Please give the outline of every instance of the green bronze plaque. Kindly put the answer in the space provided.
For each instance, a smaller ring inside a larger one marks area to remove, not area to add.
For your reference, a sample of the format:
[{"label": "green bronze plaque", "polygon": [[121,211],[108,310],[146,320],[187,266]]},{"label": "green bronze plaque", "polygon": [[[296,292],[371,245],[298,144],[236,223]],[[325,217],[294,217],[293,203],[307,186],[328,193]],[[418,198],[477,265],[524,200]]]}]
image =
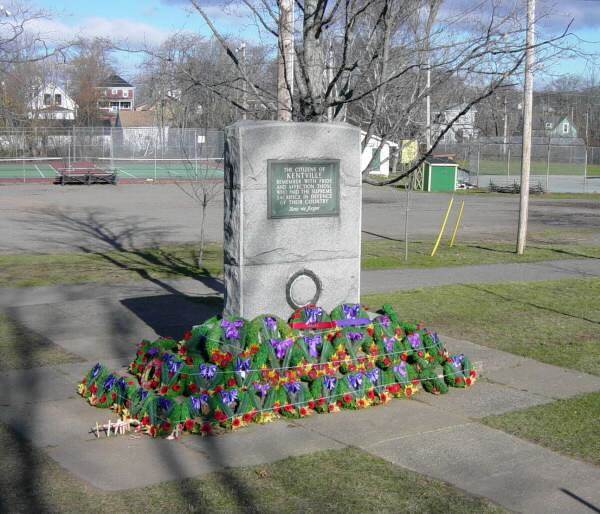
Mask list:
[{"label": "green bronze plaque", "polygon": [[339,216],[339,160],[268,160],[268,218],[314,217],[323,216]]}]

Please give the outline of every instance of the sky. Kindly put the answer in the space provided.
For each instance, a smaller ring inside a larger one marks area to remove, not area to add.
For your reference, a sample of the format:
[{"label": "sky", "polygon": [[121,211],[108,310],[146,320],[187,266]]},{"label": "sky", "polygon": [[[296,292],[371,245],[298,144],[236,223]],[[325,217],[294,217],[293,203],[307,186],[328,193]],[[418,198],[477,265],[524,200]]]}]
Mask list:
[{"label": "sky", "polygon": [[[56,13],[53,20],[41,22],[44,31],[65,37],[70,35],[105,36],[128,41],[131,45],[158,44],[171,34],[177,32],[188,31],[208,36],[210,32],[198,14],[191,11],[188,0],[33,0],[33,4]],[[538,12],[548,13],[541,22],[545,29],[558,30],[563,27],[573,18],[571,30],[575,35],[572,39],[586,52],[600,52],[600,0],[537,0]],[[199,0],[220,30],[229,35],[252,40],[257,37],[256,28],[248,16],[233,8],[223,6],[228,0]],[[549,71],[555,75],[563,73],[586,74],[590,67],[589,59],[576,58],[562,61],[553,65]],[[130,79],[135,74],[136,57],[122,55],[117,57],[121,72]],[[493,0],[447,0],[445,7],[448,11],[463,9],[466,5],[471,7],[478,2],[488,2]],[[600,68],[600,63],[597,59],[591,62],[592,67]],[[519,2],[524,0],[499,0],[506,2]]]}]

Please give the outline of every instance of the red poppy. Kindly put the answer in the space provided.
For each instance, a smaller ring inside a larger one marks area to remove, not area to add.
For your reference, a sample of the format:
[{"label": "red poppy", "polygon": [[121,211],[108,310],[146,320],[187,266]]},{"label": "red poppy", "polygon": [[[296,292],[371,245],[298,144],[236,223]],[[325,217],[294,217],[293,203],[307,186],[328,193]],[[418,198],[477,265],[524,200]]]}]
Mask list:
[{"label": "red poppy", "polygon": [[472,377],[476,377],[477,374],[475,370],[471,370],[470,372],[470,376]]},{"label": "red poppy", "polygon": [[369,390],[368,392],[367,390],[367,397],[372,400],[375,398],[375,394],[373,390]]},{"label": "red poppy", "polygon": [[313,380],[315,380],[316,379],[318,375],[316,370],[315,369],[311,369],[311,370],[308,374],[309,378]]},{"label": "red poppy", "polygon": [[310,409],[314,409],[315,407],[315,402],[312,400],[311,399],[308,403],[308,406]]},{"label": "red poppy", "polygon": [[185,359],[186,364],[191,365],[193,364],[193,358],[189,356],[188,355]]},{"label": "red poppy", "polygon": [[423,353],[422,351],[418,351],[417,355],[420,357],[423,357]]},{"label": "red poppy", "polygon": [[187,341],[188,340],[192,337],[192,335],[191,331],[186,331],[183,336],[183,339]]},{"label": "red poppy", "polygon": [[242,418],[244,422],[249,422],[251,421],[254,414],[251,410],[251,412],[244,413]]},{"label": "red poppy", "polygon": [[408,357],[408,356],[405,352],[403,353],[402,353],[400,357],[402,361],[406,361]]},{"label": "red poppy", "polygon": [[468,377],[465,379],[466,385],[470,386],[472,383],[472,382],[471,378]]},{"label": "red poppy", "polygon": [[371,327],[367,328],[367,333],[371,336],[372,336],[374,332],[373,328],[369,328]]},{"label": "red poppy", "polygon": [[188,383],[188,388],[191,393],[193,393],[197,392],[197,387],[195,383],[190,383],[189,385]]},{"label": "red poppy", "polygon": [[212,429],[212,425],[208,422],[206,422],[202,424],[201,428],[201,432],[207,434],[211,433]]},{"label": "red poppy", "polygon": [[308,410],[304,407],[301,407],[299,411],[301,416],[306,416],[308,414]]},{"label": "red poppy", "polygon": [[463,378],[461,377],[456,377],[455,379],[455,383],[457,384],[461,384],[463,382]]},{"label": "red poppy", "polygon": [[419,380],[417,379],[413,379],[412,382],[413,385],[417,385],[419,384]]},{"label": "red poppy", "polygon": [[348,393],[345,393],[342,398],[345,403],[350,403],[352,400],[352,395]]},{"label": "red poppy", "polygon": [[215,393],[217,393],[223,390],[223,386],[221,385],[217,385],[214,389]]},{"label": "red poppy", "polygon": [[386,356],[383,360],[383,363],[385,366],[389,366],[391,364],[391,360]]},{"label": "red poppy", "polygon": [[172,387],[173,391],[177,392],[181,390],[181,386],[180,385],[176,383],[177,384],[173,384]]},{"label": "red poppy", "polygon": [[84,377],[81,382],[82,384],[86,384],[87,380],[86,377]]},{"label": "red poppy", "polygon": [[194,428],[194,421],[191,419],[186,419],[184,425],[185,430],[190,431]]},{"label": "red poppy", "polygon": [[138,363],[137,368],[139,372],[143,372],[144,368],[145,367],[141,364],[139,364]]},{"label": "red poppy", "polygon": [[412,389],[411,388],[407,388],[404,390],[406,397],[411,397],[412,393]]},{"label": "red poppy", "polygon": [[150,423],[150,419],[147,415],[143,417],[140,422],[143,425],[148,425]]},{"label": "red poppy", "polygon": [[320,406],[324,404],[325,403],[325,399],[324,397],[320,397],[317,401],[317,404]]},{"label": "red poppy", "polygon": [[227,417],[222,411],[218,410],[214,412],[214,417],[218,422],[222,422],[226,420],[227,418]]},{"label": "red poppy", "polygon": [[380,392],[382,393],[379,393],[379,396],[382,402],[384,402],[388,400],[387,396],[384,392]]},{"label": "red poppy", "polygon": [[232,426],[235,427],[239,427],[241,424],[241,420],[238,418],[234,418],[232,421]]},{"label": "red poppy", "polygon": [[236,385],[236,381],[235,378],[229,378],[227,381],[227,386],[230,387],[234,387]]},{"label": "red poppy", "polygon": [[150,381],[149,386],[152,389],[156,388],[158,385],[158,381],[154,379]]},{"label": "red poppy", "polygon": [[129,385],[134,385],[134,381],[131,380],[126,383]]},{"label": "red poppy", "polygon": [[155,437],[157,433],[156,427],[155,426],[151,426],[149,429],[148,433],[151,437]]},{"label": "red poppy", "polygon": [[97,386],[94,384],[93,384],[89,387],[89,391],[93,394],[95,394],[97,391]]},{"label": "red poppy", "polygon": [[103,394],[100,399],[100,403],[102,403],[106,402],[107,398],[105,394]]},{"label": "red poppy", "polygon": [[284,405],[284,410],[287,412],[291,412],[293,410],[294,406],[288,403]]},{"label": "red poppy", "polygon": [[115,392],[111,392],[111,397],[113,401],[115,401],[117,397],[117,394]]},{"label": "red poppy", "polygon": [[168,391],[168,386],[162,386],[159,391],[160,394],[166,394]]},{"label": "red poppy", "polygon": [[171,428],[171,424],[167,421],[166,421],[161,424],[161,429],[166,432],[170,430]]}]

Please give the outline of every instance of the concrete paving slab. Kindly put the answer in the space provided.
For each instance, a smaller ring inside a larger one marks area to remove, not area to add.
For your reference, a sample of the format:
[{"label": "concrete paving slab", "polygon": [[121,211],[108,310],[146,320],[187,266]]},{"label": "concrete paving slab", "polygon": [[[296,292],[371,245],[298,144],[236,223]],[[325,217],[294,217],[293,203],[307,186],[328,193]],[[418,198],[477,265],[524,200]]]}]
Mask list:
[{"label": "concrete paving slab", "polygon": [[440,337],[450,353],[463,353],[468,356],[471,362],[476,363],[481,371],[485,374],[487,371],[501,369],[518,365],[523,361],[523,357],[513,354],[467,341],[440,334]]},{"label": "concrete paving slab", "polygon": [[91,427],[95,426],[96,422],[103,424],[110,420],[117,420],[116,415],[111,410],[93,408],[79,397],[64,400],[50,401],[34,404],[20,404],[7,407],[0,407],[0,421],[9,425],[22,435],[31,441],[34,446],[42,448],[70,445],[77,441],[93,440],[97,437],[89,432]]},{"label": "concrete paving slab", "polygon": [[526,392],[507,386],[488,382],[484,379],[478,381],[474,386],[468,389],[450,389],[449,394],[441,395],[421,394],[414,401],[420,401],[437,409],[473,419],[481,418],[494,414],[500,414],[514,410],[521,409],[550,402],[551,399],[543,396]]},{"label": "concrete paving slab", "polygon": [[12,406],[20,404],[30,404],[75,397],[76,393],[75,384],[56,369],[52,367],[7,371],[0,374],[0,406]]},{"label": "concrete paving slab", "polygon": [[492,382],[507,385],[520,390],[554,399],[567,398],[578,394],[596,391],[600,391],[600,377],[595,376],[574,370],[567,369],[542,363],[529,359],[523,359],[519,365],[501,370],[491,370],[485,373],[485,377]]},{"label": "concrete paving slab", "polygon": [[236,432],[217,437],[185,437],[181,439],[181,444],[195,450],[211,461],[223,467],[230,467],[249,466],[273,462],[292,456],[302,455],[328,449],[339,449],[345,446],[327,436],[322,435],[294,423],[286,423],[283,419],[279,421],[263,425],[251,425]]},{"label": "concrete paving slab", "polygon": [[443,428],[427,435],[425,445],[422,436],[416,434],[411,436],[363,444],[362,448],[393,463],[446,481],[469,492],[487,497],[507,508],[523,512],[573,512],[577,507],[570,496],[557,494],[564,488],[584,496],[586,500],[596,505],[600,504],[600,490],[596,487],[600,480],[600,468],[563,456],[539,446],[476,423],[468,425]]},{"label": "concrete paving slab", "polygon": [[393,400],[386,405],[357,411],[343,410],[335,414],[317,415],[297,420],[293,422],[304,428],[332,438],[343,444],[360,446],[367,441],[381,441],[425,433],[434,430],[451,426],[461,426],[470,421],[465,418],[451,413],[445,413],[441,415],[439,410],[416,400]]},{"label": "concrete paving slab", "polygon": [[189,478],[220,469],[217,463],[188,448],[177,442],[164,439],[152,439],[146,436],[131,436],[127,435],[86,441],[76,440],[68,444],[48,449],[47,453],[63,467],[97,488],[114,491],[150,485],[165,481]]}]

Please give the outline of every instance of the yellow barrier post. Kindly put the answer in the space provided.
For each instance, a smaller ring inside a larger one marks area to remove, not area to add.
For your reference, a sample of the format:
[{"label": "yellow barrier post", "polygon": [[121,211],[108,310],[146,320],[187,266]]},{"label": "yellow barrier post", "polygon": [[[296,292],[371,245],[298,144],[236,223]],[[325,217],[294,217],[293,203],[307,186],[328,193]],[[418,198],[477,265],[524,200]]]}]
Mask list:
[{"label": "yellow barrier post", "polygon": [[461,203],[461,205],[456,223],[451,239],[449,245],[451,247],[453,247],[456,235],[459,227],[463,212],[464,206],[464,199]]},{"label": "yellow barrier post", "polygon": [[431,255],[432,258],[435,254],[437,250],[443,234],[453,203],[454,197],[451,197],[445,216],[441,226],[440,231],[433,249]]}]

